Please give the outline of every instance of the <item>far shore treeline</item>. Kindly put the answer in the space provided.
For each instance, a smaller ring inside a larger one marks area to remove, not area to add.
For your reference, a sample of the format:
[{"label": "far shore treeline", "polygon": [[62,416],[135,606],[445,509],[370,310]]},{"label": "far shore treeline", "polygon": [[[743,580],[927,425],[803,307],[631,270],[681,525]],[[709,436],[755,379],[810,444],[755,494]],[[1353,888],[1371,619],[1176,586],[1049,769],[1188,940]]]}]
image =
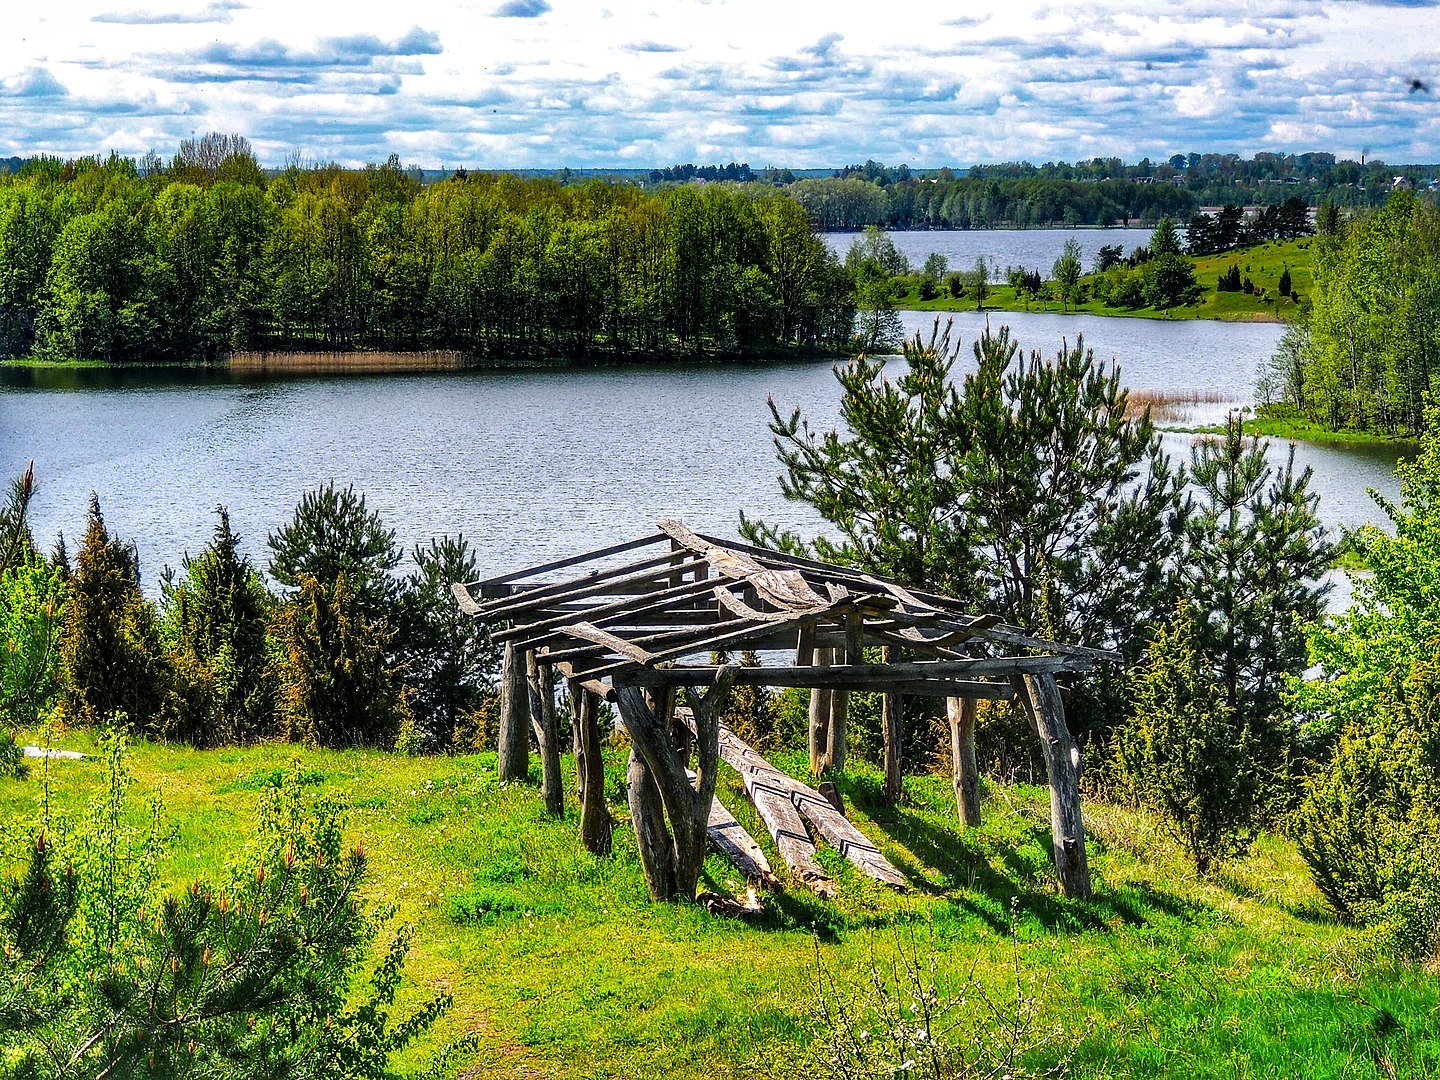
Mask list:
[{"label": "far shore treeline", "polygon": [[683,187],[657,193],[596,180],[574,188],[553,180],[461,173],[425,188],[395,159],[358,170],[295,167],[267,178],[243,139],[222,136],[224,153],[179,153],[170,167],[140,167],[130,159],[32,160],[13,176],[0,176],[0,357],[127,362],[214,362],[238,350],[452,350],[479,356],[537,357],[746,355],[792,351],[838,352],[849,344],[854,315],[853,282],[816,234],[798,202],[769,188]]}]

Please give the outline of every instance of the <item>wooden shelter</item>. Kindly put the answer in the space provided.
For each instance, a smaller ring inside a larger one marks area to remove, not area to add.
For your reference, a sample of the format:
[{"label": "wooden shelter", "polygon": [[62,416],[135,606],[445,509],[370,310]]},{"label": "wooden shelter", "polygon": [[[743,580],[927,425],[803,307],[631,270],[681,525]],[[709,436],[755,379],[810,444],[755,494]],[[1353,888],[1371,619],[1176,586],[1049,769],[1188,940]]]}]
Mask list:
[{"label": "wooden shelter", "polygon": [[[453,588],[464,611],[494,626],[493,638],[504,643],[500,746],[501,778],[524,779],[532,728],[541,752],[547,803],[556,814],[563,808],[553,695],[556,674],[570,681],[583,841],[594,850],[609,849],[609,819],[603,801],[598,701],[613,701],[631,738],[629,801],[647,881],[655,898],[695,895],[707,835],[755,880],[771,874],[761,850],[714,798],[719,761],[735,766],[794,876],[823,893],[834,887],[818,864],[804,818],[866,873],[901,888],[905,879],[827,798],[774,768],[719,722],[731,687],[738,684],[810,688],[810,764],[817,775],[844,767],[849,692],[878,691],[884,695],[886,797],[899,799],[902,695],[946,698],[952,741],[957,809],[963,826],[980,823],[974,743],[975,701],[1017,698],[1032,716],[1048,770],[1056,868],[1065,894],[1085,897],[1091,892],[1079,797],[1080,753],[1068,730],[1056,677],[1114,659],[1110,653],[1035,639],[989,615],[971,615],[955,600],[854,570],[694,533],[677,521],[662,521],[657,534]],[[768,661],[758,667],[713,664],[714,651],[764,652]],[[863,649],[882,648],[882,663],[867,663]]]}]

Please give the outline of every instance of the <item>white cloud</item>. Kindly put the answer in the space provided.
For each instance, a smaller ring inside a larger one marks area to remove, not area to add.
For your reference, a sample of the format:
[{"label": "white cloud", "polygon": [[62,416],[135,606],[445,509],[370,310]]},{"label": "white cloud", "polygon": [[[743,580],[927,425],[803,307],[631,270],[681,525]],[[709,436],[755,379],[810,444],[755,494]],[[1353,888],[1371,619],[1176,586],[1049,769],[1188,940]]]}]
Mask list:
[{"label": "white cloud", "polygon": [[263,160],[277,163],[297,148],[312,157],[352,163],[381,160],[393,150],[421,164],[475,167],[646,164],[725,159],[799,166],[833,166],[870,157],[922,166],[1010,158],[1163,157],[1177,151],[1347,150],[1363,144],[1392,162],[1440,158],[1440,101],[1406,92],[1411,77],[1440,83],[1440,60],[1431,48],[1436,6],[1414,0],[1302,0],[1246,5],[1220,0],[1179,0],[1160,9],[1148,0],[1013,0],[956,14],[953,0],[915,0],[893,21],[862,5],[787,5],[768,0],[614,4],[603,10],[575,0],[418,0],[399,6],[354,0],[338,35],[332,7],[304,0],[71,0],[17,8],[0,43],[0,93],[6,102],[0,154],[171,151],[180,139],[212,128],[251,135]]}]

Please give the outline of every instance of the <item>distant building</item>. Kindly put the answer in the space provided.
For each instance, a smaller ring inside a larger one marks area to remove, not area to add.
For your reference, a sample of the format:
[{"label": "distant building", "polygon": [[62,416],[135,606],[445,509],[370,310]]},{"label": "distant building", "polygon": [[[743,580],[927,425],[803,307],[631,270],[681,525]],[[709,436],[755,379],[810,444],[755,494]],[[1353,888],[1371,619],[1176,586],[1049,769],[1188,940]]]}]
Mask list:
[{"label": "distant building", "polygon": [[1408,178],[1404,176],[1396,176],[1392,178],[1391,191],[1413,191],[1415,187],[1414,183]]}]

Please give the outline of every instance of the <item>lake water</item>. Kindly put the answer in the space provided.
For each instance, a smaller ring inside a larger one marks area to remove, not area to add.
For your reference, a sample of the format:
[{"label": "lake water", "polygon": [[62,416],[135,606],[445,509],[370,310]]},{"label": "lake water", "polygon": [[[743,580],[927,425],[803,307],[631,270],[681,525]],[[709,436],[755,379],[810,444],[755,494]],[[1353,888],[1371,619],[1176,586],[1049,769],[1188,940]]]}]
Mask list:
[{"label": "lake water", "polygon": [[[159,568],[206,544],[218,503],[227,506],[245,549],[263,563],[264,535],[287,521],[302,493],[325,481],[357,485],[407,548],[430,537],[463,532],[483,553],[483,569],[495,572],[645,534],[662,517],[680,517],[699,530],[733,537],[742,511],[812,533],[820,524],[807,507],[782,500],[765,404],[770,395],[784,411],[799,405],[818,427],[833,425],[839,393],[828,362],[686,367],[639,366],[254,380],[192,370],[34,372],[0,368],[0,472],[13,477],[33,458],[40,487],[32,508],[36,537],[48,545],[62,529],[74,550],[83,533],[89,494],[97,491],[109,526],[138,545],[147,591],[154,592]],[[1276,347],[1280,326],[1014,314],[1003,315],[1024,347],[1050,352],[1081,334],[1099,356],[1118,359],[1126,382],[1135,387],[1220,394],[1227,400],[1200,407],[1203,420],[1249,400],[1256,365]],[[1354,525],[1376,516],[1366,487],[1392,491],[1393,449],[1344,450],[1301,445],[1296,459],[1314,468],[1327,523]],[[957,313],[956,331],[968,344],[987,316]],[[933,317],[909,312],[907,329],[928,331]],[[1187,454],[1190,436],[1166,437],[1176,455]]]},{"label": "lake water", "polygon": [[[974,230],[915,230],[889,232],[889,237],[917,273],[930,254],[937,253],[945,257],[950,270],[969,271],[974,268],[977,258],[983,256],[991,269],[991,279],[1003,283],[1007,266],[1038,270],[1048,280],[1053,263],[1059,258],[1067,241],[1073,237],[1081,246],[1083,269],[1090,270],[1102,245],[1121,245],[1127,255],[1133,248],[1148,245],[1153,229],[1088,229]],[[826,244],[843,259],[860,232],[834,232],[822,234]]]}]

